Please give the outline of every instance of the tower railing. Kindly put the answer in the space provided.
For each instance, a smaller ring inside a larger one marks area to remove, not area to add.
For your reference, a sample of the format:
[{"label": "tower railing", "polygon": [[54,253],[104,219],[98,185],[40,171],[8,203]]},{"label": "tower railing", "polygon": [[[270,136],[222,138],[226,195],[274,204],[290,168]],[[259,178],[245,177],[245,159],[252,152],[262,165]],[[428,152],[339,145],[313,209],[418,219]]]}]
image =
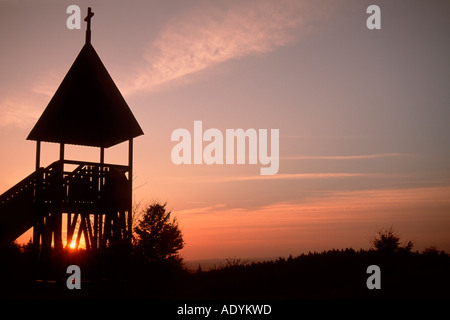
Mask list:
[{"label": "tower railing", "polygon": [[[84,234],[84,243],[87,249],[105,248],[113,243],[131,243],[131,194],[130,167],[121,165],[70,160],[59,160],[44,168],[40,168],[0,196],[0,242],[12,241],[33,226],[33,242],[36,249],[62,248],[64,244],[69,246],[72,241],[76,241],[76,246],[80,245],[81,238]],[[63,232],[63,216],[66,216],[67,228]]]},{"label": "tower railing", "polygon": [[[101,208],[109,208],[113,207],[120,210],[127,208],[130,195],[127,187],[129,183],[129,177],[125,176],[130,172],[128,166],[112,164],[103,164],[83,161],[67,160],[60,160],[53,163],[42,171],[37,180],[35,188],[35,201],[42,205],[57,205],[63,207],[63,210],[71,211],[81,209],[86,210],[90,209],[96,211]],[[65,165],[76,165],[76,169],[69,171],[64,170]]]}]

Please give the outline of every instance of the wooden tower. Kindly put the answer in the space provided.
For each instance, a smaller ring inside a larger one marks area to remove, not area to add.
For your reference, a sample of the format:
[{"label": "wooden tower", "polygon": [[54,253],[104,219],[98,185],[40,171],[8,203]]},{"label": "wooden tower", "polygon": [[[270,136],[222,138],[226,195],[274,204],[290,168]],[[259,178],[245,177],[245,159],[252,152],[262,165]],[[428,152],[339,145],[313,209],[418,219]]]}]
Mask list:
[{"label": "wooden tower", "polygon": [[[98,250],[117,245],[130,245],[132,232],[132,188],[133,166],[133,139],[143,134],[142,130],[120,92],[91,44],[91,19],[94,13],[88,7],[86,42],[46,108],[26,139],[36,141],[36,173],[26,179],[32,191],[33,213],[27,220],[33,222],[33,246],[41,252],[52,249],[76,248],[83,242],[87,250]],[[65,158],[65,147],[69,144],[99,148],[99,162],[76,161]],[[128,164],[124,165],[107,164],[104,160],[105,149],[128,140]],[[41,142],[59,143],[60,149],[59,159],[44,169],[40,167]]]}]

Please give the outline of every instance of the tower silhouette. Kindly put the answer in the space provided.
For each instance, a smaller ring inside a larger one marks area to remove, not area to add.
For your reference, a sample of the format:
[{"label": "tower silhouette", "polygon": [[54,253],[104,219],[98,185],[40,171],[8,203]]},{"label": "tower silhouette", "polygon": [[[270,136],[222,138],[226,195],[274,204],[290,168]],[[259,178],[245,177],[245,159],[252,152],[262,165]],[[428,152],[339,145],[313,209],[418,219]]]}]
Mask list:
[{"label": "tower silhouette", "polygon": [[[86,41],[71,67],[41,116],[26,139],[36,141],[36,171],[0,196],[0,243],[7,243],[14,240],[33,226],[33,246],[36,251],[45,252],[53,249],[78,248],[82,242],[87,250],[93,251],[114,246],[131,245],[132,221],[133,138],[143,134],[142,130],[120,92],[91,44],[91,20],[94,14],[88,7]],[[100,148],[99,162],[91,162],[65,159],[65,148],[66,144]],[[128,165],[109,164],[104,161],[105,149],[128,140]],[[42,142],[58,143],[60,147],[59,159],[43,169],[40,164]]]}]

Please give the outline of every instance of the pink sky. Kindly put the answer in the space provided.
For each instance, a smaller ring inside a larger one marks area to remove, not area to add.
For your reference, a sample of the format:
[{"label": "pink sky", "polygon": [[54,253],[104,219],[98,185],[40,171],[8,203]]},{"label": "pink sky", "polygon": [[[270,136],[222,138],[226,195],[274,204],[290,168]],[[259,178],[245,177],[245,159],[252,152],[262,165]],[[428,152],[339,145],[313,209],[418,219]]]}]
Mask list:
[{"label": "pink sky", "polygon": [[[254,1],[209,1],[193,0],[156,3],[138,0],[128,4],[108,1],[77,1],[84,17],[88,4],[93,6],[92,43],[135,115],[146,135],[135,139],[135,200],[144,204],[156,200],[166,202],[180,223],[187,244],[182,253],[186,259],[272,257],[333,248],[369,248],[369,240],[379,225],[394,224],[404,240],[413,240],[419,251],[433,245],[450,252],[450,179],[449,120],[450,82],[449,6],[447,1],[436,1],[432,7],[424,1],[377,1],[382,11],[382,30],[368,30],[366,8],[372,2],[355,0],[325,1]],[[35,2],[0,1],[0,71],[0,137],[1,167],[0,194],[34,171],[35,144],[25,139],[49,101],[83,45],[85,22],[80,30],[66,29],[67,3],[53,0]],[[180,127],[193,131],[193,123],[202,120],[204,129],[217,128],[223,133],[228,129],[280,129],[280,160],[278,173],[273,176],[260,176],[260,165],[174,165],[171,160],[171,151],[176,143],[170,140],[171,133]],[[97,162],[98,149],[68,146],[66,156]],[[126,163],[126,144],[106,150],[106,162]],[[42,166],[57,160],[58,145],[42,144]]]}]

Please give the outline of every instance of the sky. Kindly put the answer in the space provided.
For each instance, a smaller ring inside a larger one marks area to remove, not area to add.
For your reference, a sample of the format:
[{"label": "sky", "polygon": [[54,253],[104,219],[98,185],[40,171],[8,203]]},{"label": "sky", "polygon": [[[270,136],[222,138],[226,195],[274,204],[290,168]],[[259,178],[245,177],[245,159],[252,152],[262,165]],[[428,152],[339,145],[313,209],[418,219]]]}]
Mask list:
[{"label": "sky", "polygon": [[[84,43],[86,23],[82,21],[80,30],[67,28],[67,6],[77,4],[84,19],[88,6],[92,6],[92,43],[145,133],[134,141],[134,200],[142,208],[154,201],[167,202],[167,207],[177,219],[184,235],[185,247],[180,253],[186,259],[277,257],[338,248],[368,248],[377,228],[393,224],[404,241],[412,240],[419,251],[431,246],[450,252],[450,37],[450,1],[315,0],[165,1],[24,1],[0,0],[0,194],[7,190],[33,171],[35,164],[35,143],[25,139],[58,87]],[[194,121],[202,121],[203,131],[216,128],[225,136],[227,129],[279,129],[279,171],[273,175],[260,175],[261,164],[223,164],[175,164],[170,155],[178,142],[170,140],[174,130],[185,128],[194,136]],[[66,157],[97,162],[100,153],[97,148],[66,146]],[[105,162],[127,164],[127,143],[106,149]],[[365,24],[370,15],[365,10],[374,3],[381,8],[381,29],[369,30]],[[41,166],[58,160],[58,145],[43,142]]]}]

